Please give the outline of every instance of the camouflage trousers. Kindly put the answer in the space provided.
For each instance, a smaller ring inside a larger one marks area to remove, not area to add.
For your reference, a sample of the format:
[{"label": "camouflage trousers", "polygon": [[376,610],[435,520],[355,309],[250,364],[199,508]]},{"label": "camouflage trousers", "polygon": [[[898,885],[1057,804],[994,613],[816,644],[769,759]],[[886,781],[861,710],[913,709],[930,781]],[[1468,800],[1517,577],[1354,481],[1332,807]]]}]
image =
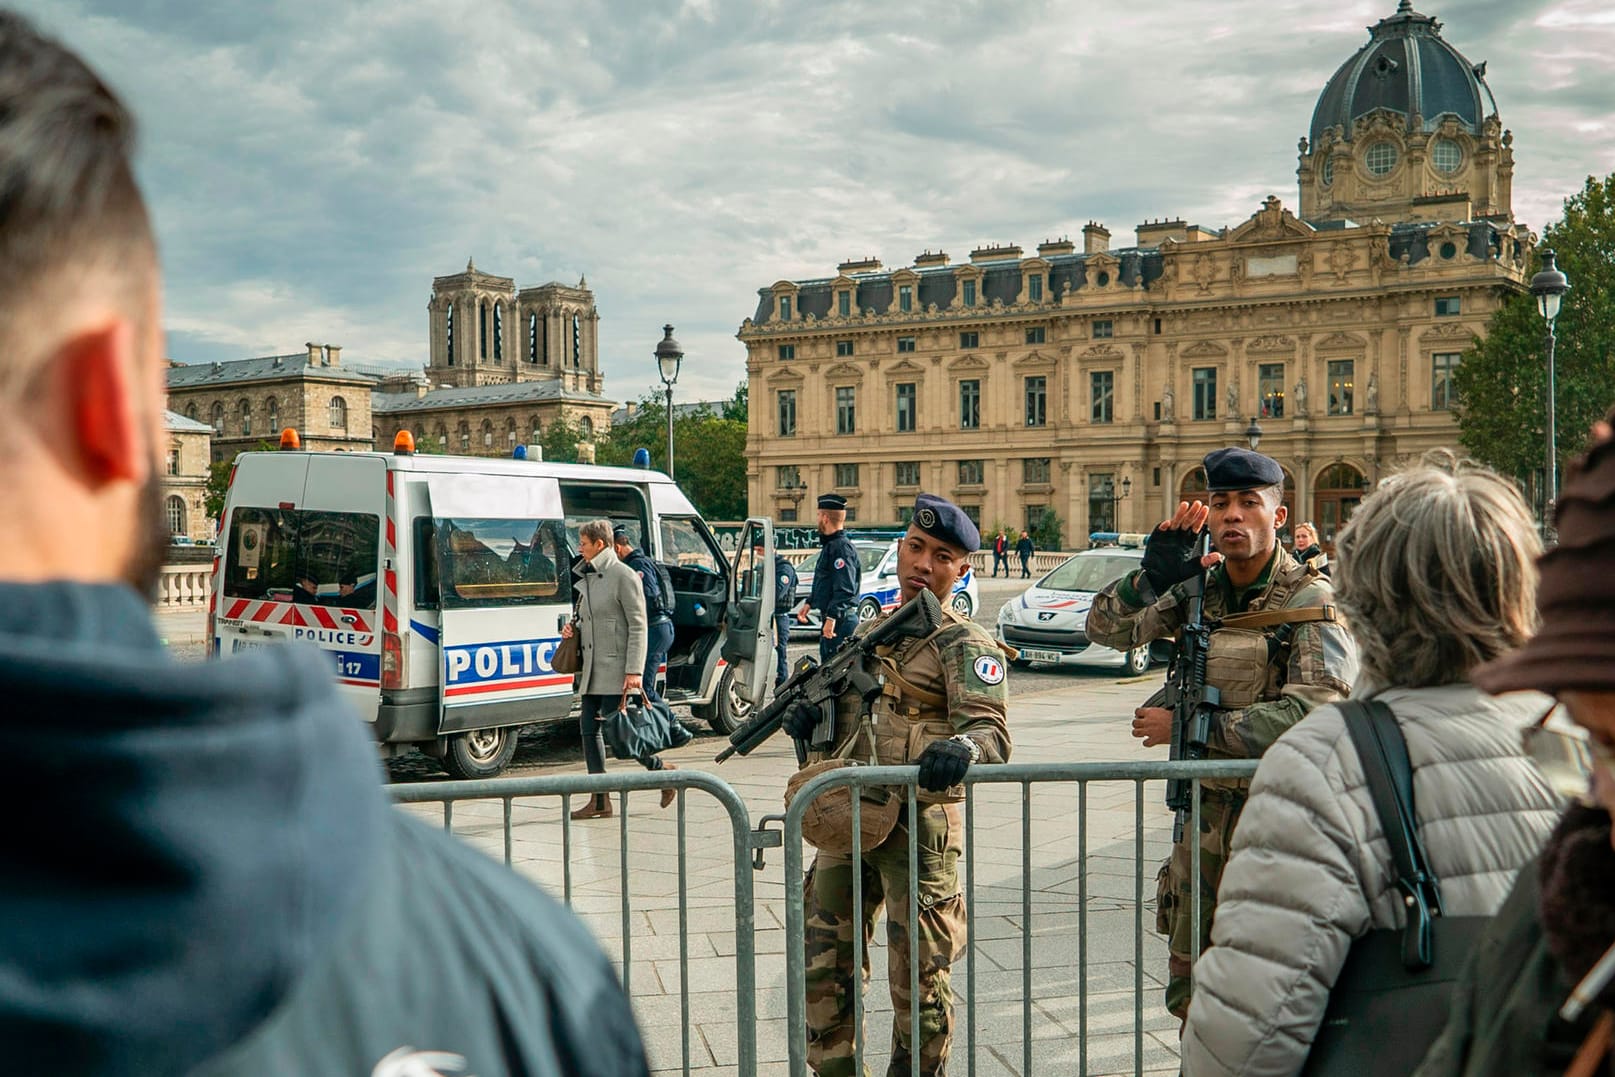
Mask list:
[{"label": "camouflage trousers", "polygon": [[[819,852],[805,882],[805,954],[808,1063],[820,1077],[854,1077],[854,990],[861,992],[870,975],[869,946],[882,905],[886,908],[888,977],[894,1009],[889,1075],[910,1074],[912,1016],[910,938],[917,940],[920,1074],[943,1076],[952,1039],[953,1004],[950,967],[964,949],[966,930],[965,906],[956,868],[964,837],[958,805],[922,805],[916,832],[918,877],[909,879],[907,821],[902,817],[890,837],[862,857],[862,911],[853,914],[853,858]],[[853,966],[853,932],[862,927],[863,967],[856,975]],[[918,922],[909,924],[909,893],[915,892]]]},{"label": "camouflage trousers", "polygon": [[1181,1020],[1186,1019],[1192,990],[1191,971],[1196,934],[1202,952],[1209,946],[1218,887],[1227,861],[1231,839],[1246,799],[1245,793],[1209,787],[1202,794],[1199,841],[1201,901],[1199,923],[1194,921],[1191,882],[1191,834],[1186,832],[1183,839],[1173,845],[1169,859],[1163,864],[1157,879],[1157,931],[1168,937],[1168,979],[1165,995],[1166,1008]]}]

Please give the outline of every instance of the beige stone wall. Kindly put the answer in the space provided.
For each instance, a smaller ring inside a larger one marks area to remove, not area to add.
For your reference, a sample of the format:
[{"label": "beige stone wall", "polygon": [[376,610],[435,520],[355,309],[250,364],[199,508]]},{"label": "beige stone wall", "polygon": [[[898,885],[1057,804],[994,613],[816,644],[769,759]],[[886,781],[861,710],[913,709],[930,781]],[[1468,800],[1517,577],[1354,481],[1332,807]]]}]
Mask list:
[{"label": "beige stone wall", "polygon": [[[1023,294],[1013,305],[825,318],[780,320],[742,326],[751,391],[748,473],[749,510],[780,516],[794,501],[779,485],[793,471],[808,488],[798,516],[811,517],[811,496],[832,488],[847,496],[859,521],[893,521],[921,489],[942,494],[977,511],[982,524],[1023,525],[1035,507],[1052,506],[1064,520],[1067,545],[1080,545],[1111,509],[1094,502],[1096,488],[1131,482],[1113,521],[1123,531],[1147,531],[1166,516],[1205,452],[1244,441],[1245,425],[1262,410],[1258,380],[1262,366],[1280,367],[1285,414],[1264,417],[1262,449],[1285,465],[1294,487],[1292,499],[1310,517],[1337,510],[1343,494],[1319,493],[1316,480],[1334,463],[1344,463],[1367,485],[1426,450],[1458,441],[1452,413],[1432,406],[1432,357],[1462,352],[1506,295],[1523,288],[1526,230],[1505,234],[1499,258],[1470,258],[1459,227],[1435,228],[1430,237],[1432,257],[1411,265],[1391,260],[1384,224],[1315,233],[1271,199],[1248,222],[1222,236],[1202,232],[1163,239],[1164,275],[1147,289],[1123,286],[1116,256],[1100,251],[1088,261],[1089,286],[1034,304]],[[1329,408],[1330,363],[1352,363],[1351,406]],[[1197,420],[1194,410],[1196,370],[1215,370],[1214,413]],[[1110,374],[1114,392],[1111,422],[1094,421],[1092,395],[1095,374]],[[980,427],[962,429],[959,396],[963,381],[980,382]],[[912,433],[897,430],[897,386],[913,385],[918,423]],[[1027,379],[1046,379],[1046,422],[1027,425]],[[836,389],[851,389],[856,403],[856,432],[837,434]],[[796,393],[796,434],[781,437],[776,403],[782,390]],[[1437,299],[1458,301],[1458,315],[1436,315]],[[915,337],[914,351],[898,353],[898,337]],[[960,348],[963,332],[977,333],[977,347]],[[795,359],[778,359],[779,344],[794,345]],[[837,342],[851,340],[853,355],[837,356]],[[1038,329],[1045,341],[1027,344],[1027,331]]]},{"label": "beige stone wall", "polygon": [[[206,486],[210,462],[210,437],[205,433],[178,432],[170,430],[168,434],[167,459],[169,465],[162,477],[161,488],[165,514],[171,514],[170,499],[177,498],[183,506],[181,530],[175,533],[183,534],[198,542],[211,541],[212,525],[205,512]],[[169,515],[171,525],[175,520]]]},{"label": "beige stone wall", "polygon": [[[169,394],[169,409],[212,426],[222,415],[222,432],[212,437],[211,452],[213,460],[229,460],[240,452],[258,449],[262,444],[277,445],[281,430],[289,426],[299,430],[304,449],[359,451],[368,450],[373,442],[369,381],[354,378],[322,379],[289,372],[285,378],[238,384],[172,389]],[[342,398],[346,420],[345,429],[334,424],[330,403],[337,397]]]},{"label": "beige stone wall", "polygon": [[515,445],[534,442],[535,422],[542,431],[560,416],[577,426],[587,418],[597,439],[607,434],[612,406],[609,402],[596,405],[554,401],[538,403],[512,403],[460,408],[435,408],[404,413],[377,415],[377,450],[390,450],[396,431],[407,427],[419,441],[426,437],[437,438],[444,452],[459,455],[508,457]]}]

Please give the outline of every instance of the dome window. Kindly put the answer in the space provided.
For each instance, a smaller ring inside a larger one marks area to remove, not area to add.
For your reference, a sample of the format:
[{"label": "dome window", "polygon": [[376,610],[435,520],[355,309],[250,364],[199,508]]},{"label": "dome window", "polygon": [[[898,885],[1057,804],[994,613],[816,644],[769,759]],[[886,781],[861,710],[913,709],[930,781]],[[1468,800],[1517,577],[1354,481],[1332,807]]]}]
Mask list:
[{"label": "dome window", "polygon": [[1451,174],[1457,172],[1463,162],[1463,154],[1461,149],[1455,141],[1443,138],[1436,141],[1432,150],[1432,160],[1436,169],[1443,174]]},{"label": "dome window", "polygon": [[1396,166],[1398,159],[1398,152],[1396,146],[1387,141],[1380,141],[1369,146],[1364,157],[1365,166],[1372,175],[1383,176],[1391,172]]},{"label": "dome window", "polygon": [[1334,167],[1332,157],[1325,159],[1322,166],[1320,176],[1322,184],[1326,187],[1331,186],[1334,178]]}]

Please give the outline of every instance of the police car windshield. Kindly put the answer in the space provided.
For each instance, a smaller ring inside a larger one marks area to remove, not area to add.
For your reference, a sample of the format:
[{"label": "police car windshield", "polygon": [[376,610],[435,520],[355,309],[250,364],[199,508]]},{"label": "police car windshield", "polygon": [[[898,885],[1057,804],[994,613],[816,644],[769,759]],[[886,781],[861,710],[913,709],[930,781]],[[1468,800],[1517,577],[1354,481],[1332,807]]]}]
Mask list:
[{"label": "police car windshield", "polygon": [[224,592],[227,597],[369,610],[375,609],[380,519],[375,514],[241,507],[233,512],[226,548]]},{"label": "police car windshield", "polygon": [[[889,548],[889,544],[867,545],[854,543],[859,559],[861,572],[868,573],[877,569]],[[811,573],[815,570],[821,551],[815,550],[797,564],[798,576]]]},{"label": "police car windshield", "polygon": [[1140,560],[1139,556],[1098,555],[1090,556],[1079,555],[1071,558],[1054,570],[1039,583],[1040,587],[1053,590],[1097,592],[1121,576],[1139,567]]}]

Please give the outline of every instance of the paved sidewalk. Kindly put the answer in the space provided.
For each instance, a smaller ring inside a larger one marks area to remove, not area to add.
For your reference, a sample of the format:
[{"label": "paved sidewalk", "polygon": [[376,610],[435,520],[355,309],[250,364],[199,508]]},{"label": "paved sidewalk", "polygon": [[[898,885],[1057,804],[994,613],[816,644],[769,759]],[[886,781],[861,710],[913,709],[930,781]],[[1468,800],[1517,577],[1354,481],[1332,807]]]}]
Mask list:
[{"label": "paved sidewalk", "polygon": [[[1160,1004],[1165,945],[1153,932],[1154,871],[1167,852],[1171,823],[1158,782],[1145,786],[1142,807],[1144,911],[1135,904],[1139,796],[1130,782],[1091,785],[1088,794],[1088,964],[1085,984],[1078,982],[1078,791],[1074,784],[1031,787],[1029,825],[1022,826],[1021,787],[980,787],[976,796],[975,857],[976,1072],[987,1076],[1023,1073],[1022,998],[1029,998],[1032,1018],[1032,1074],[1075,1074],[1085,1045],[1090,1074],[1132,1073],[1139,1044],[1144,1073],[1176,1074],[1176,1024]],[[691,1072],[707,1077],[737,1072],[733,855],[728,815],[704,792],[686,794],[686,960],[681,966],[677,808],[661,811],[652,793],[631,796],[627,831],[629,912],[624,923],[619,817],[571,826],[571,902],[620,964],[625,948],[631,955],[625,974],[658,1074],[680,1073],[687,1045]],[[1010,716],[1017,762],[1102,762],[1160,758],[1163,752],[1142,750],[1128,733],[1132,708],[1152,691],[1161,674],[1126,682],[1075,671],[1062,689],[1013,697]],[[772,849],[755,878],[759,1074],[786,1073],[783,851]],[[782,791],[796,761],[785,739],[718,767],[711,762],[715,741],[707,738],[663,757],[682,768],[712,770],[746,801],[753,822],[782,810]],[[514,809],[513,854],[518,869],[560,895],[568,884],[558,801],[525,802]],[[870,1066],[881,1073],[891,1031],[883,930],[876,930],[866,1038]],[[502,809],[496,802],[455,806],[455,831],[495,856],[503,856]],[[967,1011],[969,960],[955,965],[956,1035],[952,1071],[968,1073]],[[1021,878],[1029,870],[1031,899],[1031,991],[1025,992]],[[1134,971],[1142,972],[1142,1029],[1134,1031]],[[689,1025],[681,1018],[680,975],[689,981]],[[1077,1035],[1085,990],[1088,1034],[1084,1046]],[[441,809],[424,805],[415,809],[437,819]],[[1030,860],[1022,858],[1024,833],[1029,833]]]}]

